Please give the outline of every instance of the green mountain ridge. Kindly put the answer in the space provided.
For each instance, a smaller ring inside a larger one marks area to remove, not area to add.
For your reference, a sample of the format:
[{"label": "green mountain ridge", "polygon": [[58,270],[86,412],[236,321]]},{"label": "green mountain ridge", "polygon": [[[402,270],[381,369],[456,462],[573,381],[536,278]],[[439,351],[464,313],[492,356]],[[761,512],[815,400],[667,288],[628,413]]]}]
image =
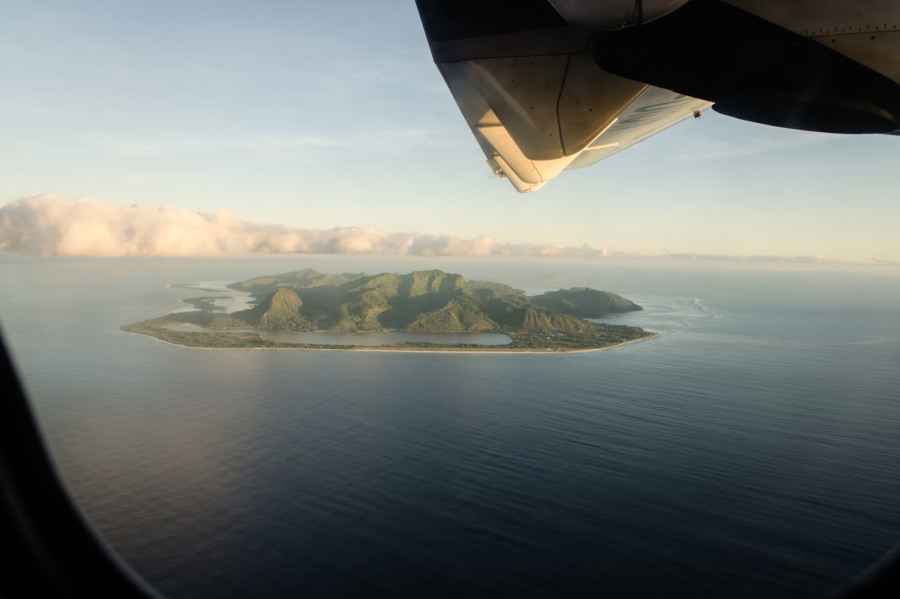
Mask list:
[{"label": "green mountain ridge", "polygon": [[547,292],[539,296],[531,298],[532,303],[563,312],[582,318],[601,318],[608,313],[616,313],[642,310],[642,307],[619,295],[605,291],[600,291],[584,287],[576,287],[565,290]]},{"label": "green mountain ridge", "polygon": [[277,275],[267,275],[228,285],[232,289],[251,292],[254,296],[259,297],[272,294],[280,288],[285,287],[296,289],[335,285],[365,277],[365,273],[344,273],[336,275],[321,273],[309,267],[298,271],[294,271]]},{"label": "green mountain ridge", "polygon": [[231,317],[245,322],[259,328],[270,329],[295,330],[309,330],[310,322],[300,311],[303,305],[302,301],[291,288],[279,288],[264,300],[251,309],[232,313]]},{"label": "green mountain ridge", "polygon": [[586,333],[596,326],[582,318],[597,318],[606,312],[621,312],[642,309],[637,305],[618,295],[581,287],[553,292],[530,298],[523,292],[504,284],[478,281],[468,282],[461,275],[437,270],[417,271],[407,274],[385,273],[374,275],[357,274],[325,275],[312,269],[257,278],[233,284],[232,288],[250,291],[259,301],[254,308],[229,315],[256,328],[303,331],[331,331],[510,332]]}]

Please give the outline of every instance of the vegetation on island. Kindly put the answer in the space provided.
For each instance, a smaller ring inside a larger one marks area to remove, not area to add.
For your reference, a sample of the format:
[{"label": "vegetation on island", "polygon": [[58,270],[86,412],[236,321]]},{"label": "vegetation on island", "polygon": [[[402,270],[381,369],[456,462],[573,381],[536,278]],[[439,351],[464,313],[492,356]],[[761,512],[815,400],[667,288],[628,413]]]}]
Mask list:
[{"label": "vegetation on island", "polygon": [[[398,349],[455,349],[569,351],[583,349],[597,349],[645,338],[654,335],[638,327],[590,322],[584,318],[596,319],[610,313],[640,310],[640,306],[616,294],[580,287],[529,297],[522,291],[501,283],[468,281],[460,275],[437,270],[419,271],[406,274],[386,273],[374,275],[348,273],[332,275],[306,270],[260,277],[231,284],[232,289],[249,292],[255,300],[254,307],[225,315],[209,296],[185,300],[197,309],[191,312],[179,312],[123,326],[123,330],[149,335],[173,343],[195,347],[244,348],[287,348],[350,349],[358,346],[332,346],[278,342],[264,339],[258,331],[342,332],[505,333],[513,342],[502,346],[413,342],[392,343],[379,348]],[[174,329],[184,324],[197,325],[197,330]]]}]

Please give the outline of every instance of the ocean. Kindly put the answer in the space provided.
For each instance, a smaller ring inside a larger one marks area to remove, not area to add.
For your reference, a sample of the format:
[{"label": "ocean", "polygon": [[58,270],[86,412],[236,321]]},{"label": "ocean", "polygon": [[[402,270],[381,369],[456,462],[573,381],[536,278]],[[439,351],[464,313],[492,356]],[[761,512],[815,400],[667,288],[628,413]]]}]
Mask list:
[{"label": "ocean", "polygon": [[[897,269],[807,265],[705,264],[632,260],[394,259],[308,256],[201,259],[33,258],[0,254],[0,318],[56,463],[73,497],[106,542],[151,585],[173,598],[422,596],[513,597],[817,597],[860,572],[900,540],[900,280]],[[536,292],[578,285],[618,292],[646,308],[607,319],[660,332],[659,337],[606,351],[568,354],[468,354],[188,349],[118,330],[119,325],[186,307],[180,300],[202,294],[167,284],[238,280],[306,267],[326,272],[401,272],[433,267]]]}]

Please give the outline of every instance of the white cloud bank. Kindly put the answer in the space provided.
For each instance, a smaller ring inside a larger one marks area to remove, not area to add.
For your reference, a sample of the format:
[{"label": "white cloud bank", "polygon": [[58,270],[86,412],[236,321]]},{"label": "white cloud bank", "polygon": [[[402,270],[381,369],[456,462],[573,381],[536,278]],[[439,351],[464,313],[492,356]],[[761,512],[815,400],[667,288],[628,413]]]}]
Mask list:
[{"label": "white cloud bank", "polygon": [[0,250],[47,256],[231,256],[249,253],[400,254],[430,256],[548,255],[607,256],[607,250],[544,245],[505,244],[496,242],[488,236],[466,239],[443,235],[389,233],[379,229],[362,227],[344,227],[325,230],[312,230],[292,226],[245,222],[231,211],[221,210],[206,214],[183,208],[142,204],[125,206],[84,197],[71,199],[45,194],[14,200],[0,207]]}]

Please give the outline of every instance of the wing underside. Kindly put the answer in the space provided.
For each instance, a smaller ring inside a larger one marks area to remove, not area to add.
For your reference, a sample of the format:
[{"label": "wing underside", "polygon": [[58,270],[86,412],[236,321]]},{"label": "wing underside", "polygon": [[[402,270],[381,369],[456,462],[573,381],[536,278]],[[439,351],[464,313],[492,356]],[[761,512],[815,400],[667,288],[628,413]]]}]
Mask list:
[{"label": "wing underside", "polygon": [[489,33],[472,37],[429,38],[433,57],[467,123],[486,156],[489,167],[498,176],[507,177],[519,192],[534,191],[564,170],[590,165],[709,107],[710,103],[606,72],[597,65],[590,51],[589,36],[574,28],[558,24],[552,27],[511,32]]}]

